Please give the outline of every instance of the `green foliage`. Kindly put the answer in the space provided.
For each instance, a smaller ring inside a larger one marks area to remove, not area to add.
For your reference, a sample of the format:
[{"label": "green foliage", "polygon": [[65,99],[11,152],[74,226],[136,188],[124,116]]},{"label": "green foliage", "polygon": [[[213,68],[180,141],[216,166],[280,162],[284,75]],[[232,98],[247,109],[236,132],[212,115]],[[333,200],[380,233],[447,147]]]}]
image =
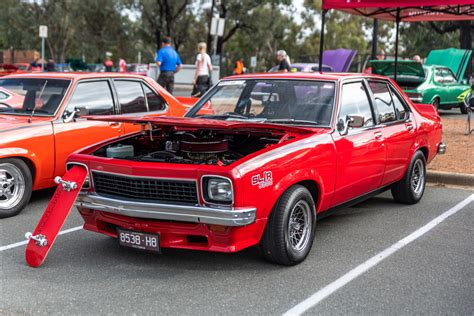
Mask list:
[{"label": "green foliage", "polygon": [[[430,26],[429,22],[423,22],[421,23],[411,23],[403,24],[400,31],[401,41],[403,49],[401,53],[405,56],[410,57],[410,56],[419,55],[423,58],[425,58],[431,50],[451,47],[455,47],[459,48],[459,44],[458,40],[459,36],[459,30],[451,33],[441,34],[436,33]],[[439,24],[444,24],[441,22],[436,22]]]}]

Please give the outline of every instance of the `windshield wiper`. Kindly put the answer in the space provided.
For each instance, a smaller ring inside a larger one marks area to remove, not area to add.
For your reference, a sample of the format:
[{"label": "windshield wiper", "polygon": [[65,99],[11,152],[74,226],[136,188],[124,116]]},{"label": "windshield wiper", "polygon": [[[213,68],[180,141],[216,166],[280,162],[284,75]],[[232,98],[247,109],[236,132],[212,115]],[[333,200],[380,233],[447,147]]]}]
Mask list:
[{"label": "windshield wiper", "polygon": [[217,114],[213,115],[211,114],[199,115],[197,116],[203,118],[218,119],[223,119],[225,120],[229,118],[245,119],[247,120],[250,118],[243,115],[237,113],[231,112],[227,112],[222,114]]},{"label": "windshield wiper", "polygon": [[319,123],[314,121],[305,120],[289,119],[268,119],[263,122],[265,123],[274,123],[283,124],[302,125],[319,125]]}]

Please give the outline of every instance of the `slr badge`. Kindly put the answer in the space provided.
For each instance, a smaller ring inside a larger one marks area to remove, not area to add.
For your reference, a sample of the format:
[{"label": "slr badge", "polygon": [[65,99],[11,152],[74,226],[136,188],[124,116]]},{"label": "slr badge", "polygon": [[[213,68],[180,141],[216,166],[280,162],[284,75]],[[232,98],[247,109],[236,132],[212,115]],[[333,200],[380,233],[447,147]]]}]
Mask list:
[{"label": "slr badge", "polygon": [[261,189],[272,185],[273,184],[272,177],[272,172],[270,171],[264,171],[263,174],[253,175],[251,179],[253,187],[258,185],[258,188]]}]

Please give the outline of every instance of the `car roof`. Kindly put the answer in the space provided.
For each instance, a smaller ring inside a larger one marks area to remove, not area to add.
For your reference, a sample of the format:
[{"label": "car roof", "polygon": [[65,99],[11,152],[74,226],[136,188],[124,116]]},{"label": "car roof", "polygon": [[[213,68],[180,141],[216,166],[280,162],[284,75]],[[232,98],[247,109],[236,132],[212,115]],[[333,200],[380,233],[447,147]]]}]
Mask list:
[{"label": "car roof", "polygon": [[317,72],[311,73],[260,73],[240,75],[226,77],[221,79],[226,80],[251,79],[302,79],[323,80],[340,81],[345,79],[360,78],[368,78],[387,79],[387,77],[378,75],[371,74],[355,73],[341,73],[325,72],[321,73]]},{"label": "car roof", "polygon": [[124,73],[100,72],[71,72],[63,73],[53,72],[51,73],[40,72],[36,73],[32,73],[10,74],[1,78],[43,78],[66,79],[75,80],[86,79],[109,78],[126,78],[143,79],[143,76]]}]

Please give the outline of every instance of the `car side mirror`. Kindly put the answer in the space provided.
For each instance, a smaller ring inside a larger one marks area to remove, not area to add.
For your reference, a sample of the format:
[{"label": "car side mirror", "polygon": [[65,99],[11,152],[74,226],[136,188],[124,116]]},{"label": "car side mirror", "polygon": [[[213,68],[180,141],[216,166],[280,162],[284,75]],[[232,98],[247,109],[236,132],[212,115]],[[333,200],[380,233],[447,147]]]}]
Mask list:
[{"label": "car side mirror", "polygon": [[64,113],[63,117],[63,121],[66,123],[68,123],[79,117],[84,116],[89,114],[89,109],[85,106],[76,106],[73,111],[68,113]]},{"label": "car side mirror", "polygon": [[364,126],[364,117],[360,115],[356,114],[351,114],[346,116],[345,120],[341,118],[339,120],[337,127],[340,133],[340,135],[345,135],[348,133],[349,127],[355,128],[359,128]]}]

